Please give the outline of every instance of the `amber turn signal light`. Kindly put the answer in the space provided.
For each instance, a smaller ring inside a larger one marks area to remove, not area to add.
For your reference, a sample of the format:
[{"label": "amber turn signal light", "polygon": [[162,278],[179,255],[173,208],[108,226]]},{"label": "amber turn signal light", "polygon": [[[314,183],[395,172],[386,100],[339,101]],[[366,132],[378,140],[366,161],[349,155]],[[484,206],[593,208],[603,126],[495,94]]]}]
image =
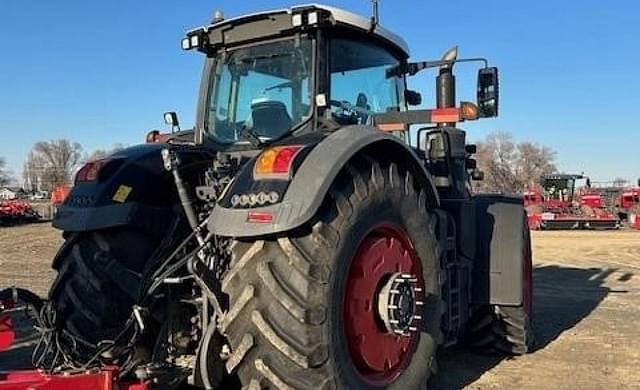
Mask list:
[{"label": "amber turn signal light", "polygon": [[293,162],[303,146],[299,145],[287,145],[274,147],[264,150],[258,158],[255,165],[254,172],[254,178],[259,179],[264,178],[289,179]]}]

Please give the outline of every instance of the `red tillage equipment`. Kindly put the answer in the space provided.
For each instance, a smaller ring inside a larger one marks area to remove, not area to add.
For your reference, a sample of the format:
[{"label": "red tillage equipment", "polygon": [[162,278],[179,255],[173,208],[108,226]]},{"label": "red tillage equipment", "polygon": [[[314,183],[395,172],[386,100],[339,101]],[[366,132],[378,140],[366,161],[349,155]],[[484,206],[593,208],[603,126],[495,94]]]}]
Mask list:
[{"label": "red tillage equipment", "polygon": [[541,180],[541,189],[528,189],[523,195],[528,216],[529,228],[537,230],[561,230],[584,229],[619,229],[619,219],[611,212],[606,209],[603,198],[599,193],[588,190],[581,194],[575,194],[576,180],[586,180],[587,188],[589,188],[589,179],[582,175],[555,174],[543,176]]}]

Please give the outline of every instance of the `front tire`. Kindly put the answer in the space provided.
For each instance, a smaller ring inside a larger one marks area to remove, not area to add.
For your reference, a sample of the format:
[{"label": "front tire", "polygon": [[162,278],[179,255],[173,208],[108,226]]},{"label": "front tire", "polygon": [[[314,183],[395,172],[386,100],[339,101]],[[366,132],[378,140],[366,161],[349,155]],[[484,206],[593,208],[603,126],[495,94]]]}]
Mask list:
[{"label": "front tire", "polygon": [[[423,389],[435,366],[435,354],[441,335],[440,327],[443,304],[441,300],[439,249],[434,231],[435,217],[427,210],[426,193],[416,186],[411,175],[394,164],[382,165],[370,159],[363,158],[348,165],[329,191],[322,208],[312,222],[287,236],[247,241],[234,241],[231,267],[223,281],[222,290],[229,295],[230,308],[220,323],[220,329],[229,339],[233,352],[226,364],[228,372],[237,372],[246,388],[322,389],[336,388],[363,389]],[[416,327],[405,335],[392,334],[380,321],[378,299],[383,296],[381,289],[395,273],[410,275],[415,282],[414,295],[407,293],[405,303],[419,301],[423,304],[405,304],[410,322]],[[380,359],[374,355],[376,344],[387,346],[379,350]],[[375,256],[380,250],[386,256]]]}]

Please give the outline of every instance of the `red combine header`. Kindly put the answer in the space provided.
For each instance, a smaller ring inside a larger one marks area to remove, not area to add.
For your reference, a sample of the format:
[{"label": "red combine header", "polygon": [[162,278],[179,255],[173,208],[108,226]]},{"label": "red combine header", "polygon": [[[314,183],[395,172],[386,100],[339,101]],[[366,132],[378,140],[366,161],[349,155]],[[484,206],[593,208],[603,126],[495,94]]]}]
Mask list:
[{"label": "red combine header", "polygon": [[[607,229],[619,229],[619,219],[609,211],[601,194],[591,189],[589,178],[582,175],[560,174],[542,176],[540,188],[532,188],[524,192],[524,201],[528,216],[529,228],[538,230]],[[580,180],[585,180],[585,185],[582,191],[576,192],[576,182]]]}]

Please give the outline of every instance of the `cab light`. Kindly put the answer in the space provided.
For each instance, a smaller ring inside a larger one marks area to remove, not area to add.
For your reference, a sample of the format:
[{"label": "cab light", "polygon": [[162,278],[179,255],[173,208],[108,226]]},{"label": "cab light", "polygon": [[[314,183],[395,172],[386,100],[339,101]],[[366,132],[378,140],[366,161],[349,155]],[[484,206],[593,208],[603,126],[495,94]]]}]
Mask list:
[{"label": "cab light", "polygon": [[106,165],[109,160],[107,159],[102,159],[98,160],[92,161],[86,163],[77,173],[75,179],[75,183],[96,181],[98,178],[101,169]]},{"label": "cab light", "polygon": [[303,146],[299,145],[291,145],[287,146],[280,146],[267,149],[259,156],[256,162],[254,170],[254,177],[257,179],[267,178],[282,179],[289,179],[293,162]]}]

